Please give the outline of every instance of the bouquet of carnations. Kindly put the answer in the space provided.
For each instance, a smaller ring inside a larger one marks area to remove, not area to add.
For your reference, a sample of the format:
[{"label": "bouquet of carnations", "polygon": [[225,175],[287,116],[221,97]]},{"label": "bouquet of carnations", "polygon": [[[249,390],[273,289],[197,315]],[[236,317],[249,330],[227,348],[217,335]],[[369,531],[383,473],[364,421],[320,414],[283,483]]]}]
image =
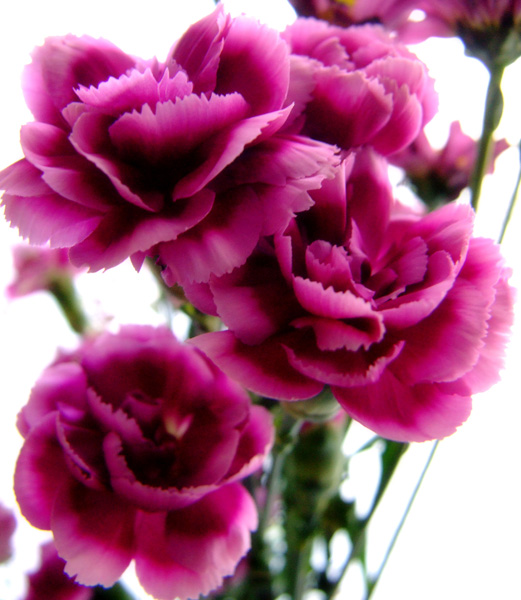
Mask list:
[{"label": "bouquet of carnations", "polygon": [[[281,597],[302,600],[310,590],[336,598],[345,572],[355,559],[363,565],[368,523],[409,443],[441,439],[454,433],[470,414],[472,396],[498,382],[513,315],[513,289],[497,242],[472,235],[482,180],[507,144],[492,137],[501,115],[501,74],[521,52],[521,6],[518,2],[355,1],[294,2],[302,16],[281,33],[245,15],[232,18],[221,5],[186,31],[163,60],[133,57],[108,41],[84,36],[51,37],[35,50],[22,78],[25,97],[35,119],[20,130],[24,158],[0,172],[5,218],[31,245],[16,249],[17,278],[8,291],[14,297],[45,289],[55,296],[78,339],[77,348],[60,351],[35,384],[16,424],[24,440],[13,479],[19,510],[33,526],[52,532],[53,541],[42,547],[42,568],[31,576],[27,598],[114,599],[131,597],[119,580],[133,560],[140,584],[153,598],[270,600]],[[432,35],[459,35],[491,73],[482,139],[477,144],[454,123],[444,149],[432,149],[423,129],[437,112],[437,94],[427,68],[405,44]],[[79,270],[110,270],[129,259],[137,271],[151,270],[160,288],[160,301],[188,318],[186,340],[165,326],[128,324],[114,331],[92,325],[73,284]],[[370,512],[361,518],[341,489],[349,473],[343,445],[353,420],[375,433],[364,448],[380,444],[381,471]],[[410,204],[396,199],[389,167],[400,168],[418,197]],[[333,574],[331,541],[340,530],[347,533],[351,548]],[[367,599],[379,578],[366,573]],[[460,192],[470,186],[472,202],[461,201]],[[6,538],[15,528],[7,513]],[[419,7],[424,20],[410,19]],[[314,559],[322,543],[322,562]]]}]

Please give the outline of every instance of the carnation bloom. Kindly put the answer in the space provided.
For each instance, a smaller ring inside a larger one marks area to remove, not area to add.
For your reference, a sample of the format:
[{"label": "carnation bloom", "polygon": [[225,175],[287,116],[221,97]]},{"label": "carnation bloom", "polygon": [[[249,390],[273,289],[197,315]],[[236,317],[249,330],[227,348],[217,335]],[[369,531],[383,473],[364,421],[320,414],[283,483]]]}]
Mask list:
[{"label": "carnation bloom", "polygon": [[52,531],[58,553],[66,562],[65,572],[81,584],[112,586],[134,558],[138,578],[146,591],[159,599],[196,598],[218,587],[250,547],[250,533],[256,526],[257,516],[254,502],[239,481],[259,468],[272,443],[272,426],[269,412],[251,404],[245,391],[216,368],[198,349],[179,343],[168,329],[143,326],[126,326],[117,334],[106,333],[86,340],[75,353],[62,356],[43,372],[19,418],[18,427],[25,439],[15,470],[15,492],[23,515],[36,527]]},{"label": "carnation bloom", "polygon": [[[432,207],[456,199],[464,188],[470,185],[471,178],[478,152],[478,143],[463,132],[459,122],[453,122],[450,127],[449,137],[445,145],[440,149],[433,148],[424,132],[420,133],[414,142],[404,150],[389,157],[391,163],[404,169],[406,175],[419,197]],[[509,147],[507,140],[503,139],[495,143],[493,151],[489,164],[488,172],[492,173],[494,169],[494,162],[498,155]]]},{"label": "carnation bloom", "polygon": [[70,263],[67,249],[54,249],[43,247],[36,247],[20,244],[12,248],[15,278],[6,291],[9,298],[16,298],[40,291],[51,290],[58,279],[71,277],[78,273],[78,269],[74,268]]},{"label": "carnation bloom", "polygon": [[380,23],[391,29],[405,22],[413,9],[418,4],[418,0],[290,0],[298,15],[315,17],[337,25],[344,26],[363,23]]},{"label": "carnation bloom", "polygon": [[384,160],[368,147],[346,161],[334,181],[328,181],[314,196],[316,204],[309,212],[298,216],[283,234],[265,240],[244,266],[226,276],[211,279],[208,287],[194,287],[186,292],[205,310],[212,310],[222,318],[229,330],[202,335],[191,340],[226,371],[233,372],[238,381],[258,393],[288,402],[315,397],[327,386],[348,414],[383,437],[407,442],[447,437],[469,416],[472,394],[484,390],[497,381],[513,312],[513,298],[498,246],[488,239],[472,238],[473,212],[468,206],[449,204],[429,214],[418,214],[393,201]]},{"label": "carnation bloom", "polygon": [[423,127],[436,114],[437,98],[433,83],[424,64],[404,46],[396,42],[379,26],[370,25],[341,28],[313,19],[299,19],[282,33],[292,50],[292,73],[288,98],[295,102],[292,118],[296,130],[315,139],[335,144],[346,151],[364,145],[370,145],[385,155],[401,150],[413,141]]},{"label": "carnation bloom", "polygon": [[515,61],[521,54],[521,0],[420,0],[417,7],[425,14],[421,21],[407,23],[399,29],[400,35],[404,41],[417,42],[433,36],[448,37],[457,36],[461,38],[470,54],[480,59],[489,67],[496,65],[503,67]]},{"label": "carnation bloom", "polygon": [[40,549],[41,559],[41,563],[38,569],[28,575],[28,590],[23,600],[49,600],[50,597],[54,600],[95,600],[95,589],[80,585],[64,573],[65,561],[58,556],[56,549],[52,541],[42,545]]},{"label": "carnation bloom", "polygon": [[33,62],[26,68],[23,81],[24,94],[36,120],[21,129],[21,144],[26,157],[0,173],[6,217],[32,243],[69,248],[72,264],[88,266],[93,270],[112,267],[131,257],[138,268],[147,254],[159,258],[168,282],[208,279],[210,273],[222,274],[243,263],[262,235],[269,235],[284,228],[293,214],[311,206],[308,190],[319,187],[324,177],[331,176],[335,148],[280,131],[292,110],[286,103],[290,70],[289,50],[277,32],[246,17],[230,18],[221,7],[191,27],[170,51],[165,62],[136,60],[105,40],[70,36],[51,38],[33,52]]}]

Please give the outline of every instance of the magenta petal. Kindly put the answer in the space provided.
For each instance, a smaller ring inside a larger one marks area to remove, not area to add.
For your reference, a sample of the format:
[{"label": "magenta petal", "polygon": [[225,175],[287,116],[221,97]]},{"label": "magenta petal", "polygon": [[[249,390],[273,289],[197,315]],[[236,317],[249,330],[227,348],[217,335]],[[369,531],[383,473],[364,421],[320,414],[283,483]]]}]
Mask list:
[{"label": "magenta petal", "polygon": [[17,227],[21,236],[29,240],[32,244],[41,245],[50,242],[51,247],[69,247],[85,239],[95,228],[101,219],[98,213],[66,200],[49,189],[48,194],[32,197],[12,196],[6,193],[3,197],[2,203],[5,207],[5,218],[11,225]]},{"label": "magenta petal", "polygon": [[373,383],[378,380],[389,364],[393,362],[403,349],[403,342],[398,342],[393,345],[388,344],[380,348],[376,343],[366,351],[360,350],[356,352],[343,349],[332,351],[325,351],[317,349],[313,343],[313,338],[305,337],[296,344],[285,346],[289,361],[292,366],[303,374],[325,384],[346,387],[356,386]]},{"label": "magenta petal", "polygon": [[15,196],[30,197],[34,196],[45,195],[49,193],[49,187],[42,179],[42,172],[34,167],[31,163],[24,158],[14,163],[0,172],[0,188]]},{"label": "magenta petal", "polygon": [[432,255],[429,259],[426,275],[422,284],[417,290],[408,292],[393,299],[386,299],[379,307],[387,328],[394,328],[403,329],[417,323],[431,313],[440,303],[453,285],[456,277],[456,270],[452,261],[446,252],[440,251]]},{"label": "magenta petal", "polygon": [[384,128],[373,138],[372,143],[375,149],[382,154],[385,155],[400,151],[414,141],[420,130],[422,123],[422,111],[416,96],[412,95],[407,88],[404,86],[395,92],[394,97],[393,112],[391,118]]},{"label": "magenta petal", "polygon": [[260,343],[286,326],[287,322],[296,314],[300,314],[302,311],[295,299],[292,291],[280,274],[275,263],[264,257],[252,256],[244,267],[220,278],[212,279],[210,287],[218,314],[226,325],[245,344],[255,344]]},{"label": "magenta petal", "polygon": [[215,91],[223,95],[237,90],[248,101],[253,114],[268,113],[282,108],[288,90],[289,80],[289,54],[287,45],[276,30],[260,24],[256,20],[243,16],[233,19],[225,40],[218,71]]},{"label": "magenta petal", "polygon": [[32,390],[28,403],[21,409],[17,419],[17,426],[21,434],[26,437],[33,427],[38,426],[47,413],[52,412],[58,409],[72,420],[83,417],[86,402],[87,380],[80,366],[75,363],[58,363],[47,368],[40,377]]},{"label": "magenta petal", "polygon": [[138,579],[145,590],[159,600],[170,600],[175,597],[184,600],[205,595],[221,585],[224,577],[233,574],[238,562],[250,547],[250,532],[258,525],[254,501],[240,484],[230,484],[206,496],[195,504],[182,510],[165,513],[141,513],[136,534],[137,539],[135,559]]},{"label": "magenta petal", "polygon": [[161,262],[166,266],[163,275],[167,283],[189,281],[203,282],[208,280],[212,273],[216,276],[220,276],[243,264],[254,249],[258,241],[263,223],[262,206],[253,190],[248,186],[234,188],[219,194],[211,212],[204,220],[185,234],[172,241],[159,246],[158,251]]},{"label": "magenta petal", "polygon": [[145,104],[154,110],[157,103],[175,99],[190,94],[193,86],[188,80],[186,74],[180,71],[171,77],[167,70],[160,81],[158,82],[148,67],[144,72],[133,69],[128,75],[123,75],[118,79],[112,78],[96,87],[85,88],[81,87],[76,93],[82,102],[117,117],[123,113],[141,109]]},{"label": "magenta petal", "polygon": [[359,72],[346,73],[334,68],[321,70],[317,76],[317,86],[314,92],[314,98],[307,108],[307,122],[306,126],[312,136],[347,149],[361,145],[370,141],[375,134],[389,121],[392,109],[392,98],[378,82],[367,78]]},{"label": "magenta petal", "polygon": [[159,103],[152,108],[147,105],[143,106],[140,112],[124,113],[110,128],[110,137],[120,155],[130,160],[148,164],[164,163],[171,164],[176,171],[175,160],[188,152],[195,152],[197,147],[204,142],[211,144],[211,137],[223,129],[241,120],[247,113],[247,104],[240,94],[233,93],[225,96],[212,94],[209,98],[192,94],[176,100]]},{"label": "magenta petal", "polygon": [[256,346],[249,346],[240,342],[230,331],[222,331],[200,335],[188,341],[200,349],[224,371],[245,387],[258,394],[273,398],[287,400],[299,400],[316,396],[323,388],[323,384],[298,372],[289,362],[286,353],[278,341],[270,339]]},{"label": "magenta petal", "polygon": [[58,491],[51,522],[55,543],[58,553],[66,562],[65,572],[70,576],[76,576],[76,581],[84,585],[102,585],[109,588],[120,578],[133,557],[135,509],[117,498],[112,492],[92,491],[71,478]]},{"label": "magenta petal", "polygon": [[105,216],[99,227],[87,239],[73,247],[70,251],[70,261],[77,266],[88,265],[93,271],[114,266],[121,263],[129,256],[137,252],[145,252],[155,245],[161,242],[171,240],[188,230],[203,219],[211,210],[215,196],[212,191],[205,189],[186,200],[178,200],[170,210],[158,215],[152,215],[144,217],[142,213],[133,212],[129,209],[113,210]]},{"label": "magenta petal", "polygon": [[474,212],[470,206],[462,204],[450,203],[434,211],[427,214],[413,225],[409,224],[410,231],[409,236],[417,236],[423,238],[427,244],[432,255],[437,251],[448,252],[455,264],[462,264],[465,257],[472,232],[474,217]]},{"label": "magenta petal", "polygon": [[463,394],[463,390],[452,389],[448,384],[424,384],[413,386],[405,385],[388,370],[387,370],[376,383],[360,387],[344,388],[333,387],[333,394],[350,416],[383,437],[399,441],[418,442],[434,439],[440,439],[453,433],[467,418],[471,409],[471,397]]},{"label": "magenta petal", "polygon": [[477,362],[486,332],[489,309],[494,293],[493,287],[486,293],[477,293],[476,287],[458,279],[443,301],[430,316],[419,322],[412,329],[402,331],[407,344],[392,369],[402,381],[410,383],[434,381],[439,382],[453,381],[461,377],[471,369]]},{"label": "magenta petal", "polygon": [[215,90],[217,71],[226,33],[229,29],[231,17],[225,13],[222,5],[218,4],[215,10],[210,14],[191,26],[173,48],[166,62],[167,68],[170,68],[171,62],[180,63],[194,85],[194,94],[204,94]]},{"label": "magenta petal", "polygon": [[43,172],[42,178],[52,190],[64,197],[94,210],[105,210],[109,207],[111,202],[116,202],[118,198],[116,192],[108,179],[83,157],[78,155],[69,141],[67,134],[60,129],[44,123],[30,123],[21,128],[21,141],[26,157],[32,164]]},{"label": "magenta petal", "polygon": [[47,38],[43,46],[37,48],[32,54],[32,63],[24,69],[22,85],[26,101],[36,120],[59,125],[63,124],[61,110],[70,103],[76,101],[77,97],[74,90],[81,85],[85,86],[96,85],[112,76],[118,77],[129,69],[135,66],[135,60],[108,41],[101,39],[94,39],[88,36],[77,37],[70,35]]},{"label": "magenta petal", "polygon": [[214,483],[192,487],[177,488],[173,487],[164,488],[147,485],[137,480],[135,475],[128,465],[123,453],[123,448],[120,438],[112,431],[106,436],[103,446],[106,462],[110,475],[111,486],[119,497],[146,511],[178,510],[196,502],[206,494],[215,490],[218,485]]},{"label": "magenta petal", "polygon": [[228,474],[226,478],[227,481],[237,481],[257,471],[262,465],[274,442],[274,434],[273,419],[270,412],[260,406],[252,406],[250,410],[250,417],[247,425],[242,431],[236,456]]},{"label": "magenta petal", "polygon": [[491,310],[491,315],[487,323],[487,334],[480,352],[479,360],[471,371],[464,376],[464,382],[472,389],[473,393],[486,391],[492,385],[498,381],[500,372],[504,365],[505,352],[513,320],[514,292],[507,282],[507,278],[504,274],[496,286],[496,294]]},{"label": "magenta petal", "polygon": [[381,326],[382,318],[374,309],[373,304],[357,296],[349,291],[336,291],[332,286],[326,287],[319,281],[314,281],[300,277],[294,277],[293,287],[295,294],[301,306],[310,314],[327,318],[360,320],[367,323],[367,327],[362,328],[381,332],[374,341],[378,341],[383,331]]},{"label": "magenta petal", "polygon": [[371,344],[380,341],[384,333],[384,328],[379,318],[381,316],[375,313],[375,319],[358,319],[352,324],[335,319],[316,317],[304,317],[293,320],[290,324],[296,328],[303,328],[308,327],[312,328],[316,338],[317,347],[321,350],[328,351],[343,349],[354,351],[358,350],[363,347],[367,350]]},{"label": "magenta petal", "polygon": [[33,526],[43,529],[50,529],[51,523],[51,514],[58,490],[64,481],[70,478],[63,456],[61,447],[56,439],[56,422],[57,412],[48,414],[32,431],[26,439],[17,460],[14,481],[15,494],[22,513]]},{"label": "magenta petal", "polygon": [[206,157],[200,166],[187,175],[176,185],[173,195],[174,199],[190,196],[210,182],[239,156],[244,150],[247,145],[255,141],[260,142],[263,138],[276,133],[284,123],[290,113],[290,109],[286,109],[245,119],[230,127],[223,130],[215,135],[205,146]]}]

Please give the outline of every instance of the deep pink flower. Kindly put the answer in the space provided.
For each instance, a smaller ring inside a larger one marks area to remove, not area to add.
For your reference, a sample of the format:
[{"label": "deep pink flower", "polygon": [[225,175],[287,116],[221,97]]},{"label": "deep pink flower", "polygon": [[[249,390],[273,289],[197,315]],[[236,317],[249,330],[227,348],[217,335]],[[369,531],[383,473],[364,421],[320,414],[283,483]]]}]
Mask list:
[{"label": "deep pink flower", "polygon": [[335,148],[280,131],[291,112],[286,100],[290,71],[289,51],[277,32],[246,17],[230,18],[221,7],[188,29],[163,62],[137,60],[105,41],[69,36],[48,39],[42,47],[36,49],[24,76],[24,93],[36,120],[22,127],[21,142],[26,157],[0,173],[6,217],[31,243],[70,248],[71,262],[95,270],[112,267],[130,256],[138,268],[147,254],[159,258],[168,281],[207,280],[210,273],[222,274],[243,263],[262,235],[269,235],[284,228],[293,214],[311,206],[308,190],[319,187],[324,177],[332,176]]},{"label": "deep pink flower", "polygon": [[283,37],[288,41],[293,55],[289,97],[296,104],[291,118],[294,129],[315,139],[338,145],[345,150],[368,144],[385,155],[401,150],[413,141],[426,123],[432,118],[437,108],[437,96],[431,79],[424,64],[404,46],[395,42],[380,26],[370,25],[341,28],[313,19],[299,19],[285,30]]},{"label": "deep pink flower", "polygon": [[23,514],[35,527],[52,530],[59,555],[66,561],[65,572],[82,584],[112,586],[134,558],[137,574],[144,589],[158,599],[195,598],[218,587],[250,547],[250,531],[256,527],[256,505],[239,481],[259,468],[273,440],[270,414],[261,407],[251,406],[247,393],[215,367],[196,348],[180,344],[168,329],[128,325],[118,334],[104,334],[86,341],[74,354],[62,356],[45,371],[33,389],[30,400],[19,415],[18,426],[25,440],[15,471],[15,492]]},{"label": "deep pink flower", "polygon": [[12,248],[15,279],[6,290],[8,297],[15,298],[23,296],[39,291],[49,290],[57,278],[74,276],[80,271],[72,266],[68,258],[68,251],[64,249],[54,249],[42,247],[36,247],[20,244]]},{"label": "deep pink flower", "polygon": [[400,37],[407,42],[417,42],[433,36],[446,37],[458,36],[462,39],[468,52],[481,60],[488,66],[496,64],[506,66],[521,56],[521,0],[419,0],[417,6],[424,14],[424,18],[418,21],[409,22],[399,27]]},{"label": "deep pink flower", "polygon": [[191,340],[226,371],[233,372],[236,379],[259,394],[290,401],[312,398],[328,386],[349,415],[386,438],[411,441],[441,438],[452,433],[469,415],[472,394],[486,389],[498,380],[507,336],[512,319],[512,291],[507,282],[509,271],[504,269],[498,246],[488,239],[472,238],[473,212],[468,206],[449,204],[427,215],[418,214],[393,201],[384,160],[367,147],[348,159],[334,181],[329,181],[313,196],[317,204],[307,213],[300,214],[284,233],[265,240],[244,266],[221,278],[212,278],[208,286],[195,286],[185,291],[204,309],[220,315],[229,330],[202,335]]},{"label": "deep pink flower", "polygon": [[290,0],[298,15],[318,18],[340,26],[348,26],[353,24],[372,23],[379,23],[392,29],[406,21],[413,9],[418,4],[418,0]]},{"label": "deep pink flower", "polygon": [[64,600],[93,600],[95,596],[95,589],[80,585],[64,573],[65,561],[59,557],[53,542],[49,542],[41,546],[41,563],[38,569],[28,575],[28,589],[26,594],[24,600]]},{"label": "deep pink flower", "polygon": [[[450,127],[449,137],[444,147],[440,149],[436,149],[431,146],[424,132],[420,133],[414,142],[404,150],[389,157],[391,163],[404,169],[408,178],[420,197],[431,206],[456,199],[464,188],[470,185],[470,180],[477,156],[478,146],[477,142],[463,132],[459,122],[453,122]],[[492,173],[494,169],[494,162],[498,155],[510,146],[503,138],[494,144],[494,151],[489,164],[488,173]]]},{"label": "deep pink flower", "polygon": [[8,561],[12,554],[12,547],[11,545],[12,537],[16,529],[17,523],[13,511],[0,504],[0,563]]}]

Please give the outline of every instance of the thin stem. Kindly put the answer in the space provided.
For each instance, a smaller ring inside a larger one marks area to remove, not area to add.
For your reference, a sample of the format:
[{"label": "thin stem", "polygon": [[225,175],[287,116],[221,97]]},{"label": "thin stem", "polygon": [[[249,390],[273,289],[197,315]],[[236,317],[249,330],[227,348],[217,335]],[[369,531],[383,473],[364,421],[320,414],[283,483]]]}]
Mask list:
[{"label": "thin stem", "polygon": [[388,445],[386,449],[390,455],[388,459],[388,467],[384,469],[376,495],[370,510],[368,514],[362,522],[362,525],[356,538],[352,541],[353,543],[351,551],[344,564],[339,577],[329,597],[330,599],[335,598],[339,591],[341,583],[350,565],[359,555],[365,541],[365,536],[367,528],[392,477],[398,465],[399,461],[407,449],[409,445],[396,442],[386,441]]},{"label": "thin stem", "polygon": [[86,333],[89,325],[88,320],[82,306],[71,277],[59,275],[53,278],[49,284],[48,289],[60,307],[68,323],[72,330],[81,335]]},{"label": "thin stem", "polygon": [[504,70],[504,66],[500,65],[496,65],[490,68],[490,76],[486,98],[482,132],[478,148],[478,154],[471,181],[471,203],[475,211],[477,211],[484,177],[488,168],[493,144],[493,134],[498,125],[501,118],[503,107],[503,102],[501,90],[501,82]]},{"label": "thin stem", "polygon": [[379,569],[375,576],[371,580],[368,585],[368,590],[365,600],[370,600],[373,592],[379,580],[400,533],[425,476],[434,456],[435,451],[438,446],[439,440],[436,440],[433,444],[430,453],[408,503],[400,521],[395,531]]},{"label": "thin stem", "polygon": [[[256,536],[262,539],[270,518],[274,501],[280,491],[281,473],[285,458],[292,448],[295,442],[303,423],[302,419],[295,421],[284,414],[282,419],[287,422],[281,426],[281,430],[272,452],[272,465],[267,478],[266,487],[267,493],[265,503],[259,517],[259,523]],[[288,426],[288,421],[291,419],[291,425]]]},{"label": "thin stem", "polygon": [[295,586],[292,600],[302,600],[307,589],[308,567],[311,554],[312,540],[308,540],[300,550],[299,550],[297,562],[297,571],[295,581]]},{"label": "thin stem", "polygon": [[520,166],[516,183],[509,205],[507,213],[504,219],[501,231],[498,242],[502,243],[508,226],[510,222],[516,202],[519,191],[521,184],[521,142],[519,143],[520,159]]}]

